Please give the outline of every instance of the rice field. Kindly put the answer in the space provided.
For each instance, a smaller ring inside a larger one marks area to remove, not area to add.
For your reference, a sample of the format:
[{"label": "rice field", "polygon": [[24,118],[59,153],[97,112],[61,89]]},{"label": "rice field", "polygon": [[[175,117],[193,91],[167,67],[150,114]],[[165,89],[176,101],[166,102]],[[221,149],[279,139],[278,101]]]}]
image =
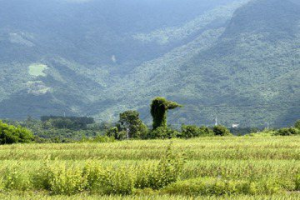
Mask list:
[{"label": "rice field", "polygon": [[[83,143],[61,144],[21,144],[0,146],[0,199],[300,199],[300,137],[206,137],[188,140],[162,140],[124,141],[109,143]],[[166,150],[170,147],[170,151]]]}]

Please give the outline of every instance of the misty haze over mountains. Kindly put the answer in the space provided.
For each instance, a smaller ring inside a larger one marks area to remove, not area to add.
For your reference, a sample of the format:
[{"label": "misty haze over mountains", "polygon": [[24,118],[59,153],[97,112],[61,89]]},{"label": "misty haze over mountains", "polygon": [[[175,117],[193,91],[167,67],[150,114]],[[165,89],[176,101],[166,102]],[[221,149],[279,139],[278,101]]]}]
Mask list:
[{"label": "misty haze over mountains", "polygon": [[29,115],[36,117],[43,115],[59,115],[92,116],[99,120],[114,121],[120,112],[130,109],[137,109],[145,122],[150,121],[149,105],[152,98],[162,96],[183,104],[184,108],[171,112],[170,121],[174,124],[199,124],[212,125],[216,116],[222,124],[229,126],[236,123],[242,126],[263,126],[268,123],[275,127],[291,125],[300,117],[300,3],[296,0],[74,0],[1,0],[0,8],[0,118],[24,119]]}]

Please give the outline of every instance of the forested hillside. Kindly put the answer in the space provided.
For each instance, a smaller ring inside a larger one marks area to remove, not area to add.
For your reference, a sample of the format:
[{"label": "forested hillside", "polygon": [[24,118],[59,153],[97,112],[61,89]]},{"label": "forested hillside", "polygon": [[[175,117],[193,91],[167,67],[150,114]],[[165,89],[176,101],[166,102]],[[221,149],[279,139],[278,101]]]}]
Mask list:
[{"label": "forested hillside", "polygon": [[201,124],[212,125],[216,116],[222,124],[229,125],[236,123],[246,126],[263,126],[267,124],[274,126],[284,126],[292,124],[299,117],[300,105],[300,50],[300,4],[295,0],[184,0],[115,0],[5,0],[0,2],[0,117],[7,118],[23,119],[28,115],[36,117],[43,115],[88,115],[104,121],[115,120],[118,114],[128,109],[136,109],[141,112],[143,120],[149,121],[149,103],[154,96],[163,96],[183,104],[184,108],[174,111],[170,117],[172,124]]}]

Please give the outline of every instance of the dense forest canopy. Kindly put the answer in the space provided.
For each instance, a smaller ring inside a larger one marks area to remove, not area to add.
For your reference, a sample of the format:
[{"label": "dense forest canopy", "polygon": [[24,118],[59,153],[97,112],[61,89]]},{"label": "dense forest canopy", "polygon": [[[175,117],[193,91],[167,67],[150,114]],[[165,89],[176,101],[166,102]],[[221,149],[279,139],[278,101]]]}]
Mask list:
[{"label": "dense forest canopy", "polygon": [[261,126],[283,127],[290,126],[299,118],[300,106],[300,69],[299,65],[300,23],[300,3],[294,0],[121,0],[4,0],[0,2],[0,118],[23,119],[28,115],[38,118],[43,115],[93,116],[97,121],[117,121],[119,113],[130,109],[138,110],[146,124],[151,124],[149,113],[149,100],[157,96],[163,96],[172,101],[183,103],[186,107],[174,111],[169,121],[173,124],[184,124],[213,125],[216,117],[223,125],[239,124],[244,127]]}]

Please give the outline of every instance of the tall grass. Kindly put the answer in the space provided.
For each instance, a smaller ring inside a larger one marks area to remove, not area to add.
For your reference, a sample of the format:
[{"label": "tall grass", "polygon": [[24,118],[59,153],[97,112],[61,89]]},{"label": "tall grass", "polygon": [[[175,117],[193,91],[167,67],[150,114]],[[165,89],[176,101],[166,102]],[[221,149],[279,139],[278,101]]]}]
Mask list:
[{"label": "tall grass", "polygon": [[211,138],[207,137],[189,140],[171,140],[173,145],[169,146],[170,141],[164,140],[142,141],[126,141],[110,143],[46,144],[35,144],[0,146],[0,194],[20,192],[27,194],[34,191],[46,196],[53,195],[60,199],[59,195],[73,195],[78,196],[86,194],[87,198],[100,197],[111,199],[119,199],[115,196],[107,197],[111,195],[119,195],[133,197],[166,198],[171,196],[175,199],[180,197],[188,199],[190,197],[196,198],[200,196],[204,199],[209,196],[214,200],[216,196],[231,197],[238,196],[245,199],[250,199],[256,196],[264,198],[269,196],[286,197],[287,193],[299,198],[300,184],[300,137],[217,137]]}]

